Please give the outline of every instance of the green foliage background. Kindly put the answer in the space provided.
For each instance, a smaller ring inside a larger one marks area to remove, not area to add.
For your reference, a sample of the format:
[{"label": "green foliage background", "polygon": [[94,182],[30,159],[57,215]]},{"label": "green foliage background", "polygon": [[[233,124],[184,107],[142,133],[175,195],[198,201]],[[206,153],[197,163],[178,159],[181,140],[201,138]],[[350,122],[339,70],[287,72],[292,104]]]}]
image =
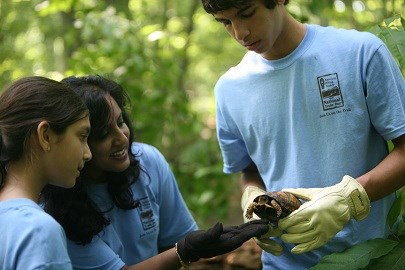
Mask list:
[{"label": "green foliage background", "polygon": [[[46,0],[0,0],[0,89],[17,78],[27,75],[43,75],[59,80],[69,75],[101,74],[120,82],[132,97],[131,111],[135,126],[137,140],[152,144],[159,148],[172,166],[185,200],[201,227],[210,226],[216,220],[232,223],[242,219],[238,203],[239,193],[235,176],[223,175],[222,170],[222,160],[216,139],[213,94],[214,84],[221,74],[239,61],[245,51],[230,38],[224,29],[202,10],[199,0],[186,1],[182,0]],[[405,47],[403,25],[400,15],[404,13],[405,0],[324,1],[292,0],[288,7],[295,17],[304,22],[370,31],[381,37],[389,46],[405,74]],[[338,13],[335,5],[343,3],[346,9]],[[363,11],[357,12],[355,7],[364,7]]]}]

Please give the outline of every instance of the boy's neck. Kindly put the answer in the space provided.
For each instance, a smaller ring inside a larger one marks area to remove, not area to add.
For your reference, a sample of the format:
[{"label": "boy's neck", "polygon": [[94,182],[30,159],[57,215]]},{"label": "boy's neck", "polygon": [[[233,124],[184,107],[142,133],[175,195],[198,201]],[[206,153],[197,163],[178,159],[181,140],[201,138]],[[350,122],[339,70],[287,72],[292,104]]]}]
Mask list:
[{"label": "boy's neck", "polygon": [[285,17],[284,25],[282,30],[271,51],[261,55],[264,58],[268,60],[277,60],[285,57],[291,53],[299,46],[303,39],[306,33],[306,25],[296,20],[289,14]]}]

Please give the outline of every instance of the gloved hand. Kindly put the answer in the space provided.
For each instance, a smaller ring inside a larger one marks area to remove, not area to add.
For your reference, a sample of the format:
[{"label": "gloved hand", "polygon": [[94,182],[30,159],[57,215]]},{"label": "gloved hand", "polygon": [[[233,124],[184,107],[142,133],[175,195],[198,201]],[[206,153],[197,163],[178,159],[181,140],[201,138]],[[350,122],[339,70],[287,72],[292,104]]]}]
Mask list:
[{"label": "gloved hand", "polygon": [[352,217],[358,221],[366,218],[370,210],[370,201],[366,192],[362,186],[356,180],[346,174],[340,183],[326,188],[292,189],[283,189],[283,191],[289,192],[301,199],[309,200],[288,216],[280,220],[278,224],[280,228],[287,232],[280,237],[284,242],[297,244],[292,250],[292,252],[298,254],[310,251],[323,245],[340,231]]},{"label": "gloved hand", "polygon": [[[274,240],[269,237],[280,236],[282,232],[278,227],[274,227],[271,223],[268,224],[269,228],[268,233],[259,237],[254,237],[255,242],[265,251],[274,255],[278,256],[283,253],[283,249],[281,245]],[[256,197],[265,193],[266,191],[254,186],[248,186],[243,193],[241,200],[241,205],[243,212],[243,217],[245,222],[249,221],[245,215],[247,209]],[[254,214],[253,216],[253,220],[260,218]]]},{"label": "gloved hand", "polygon": [[256,220],[237,226],[223,227],[222,223],[217,223],[211,228],[207,230],[201,230],[190,233],[176,244],[179,257],[184,262],[193,262],[198,260],[201,258],[209,258],[227,253],[241,246],[245,242],[255,236],[259,236],[266,233],[268,230],[268,220]]}]

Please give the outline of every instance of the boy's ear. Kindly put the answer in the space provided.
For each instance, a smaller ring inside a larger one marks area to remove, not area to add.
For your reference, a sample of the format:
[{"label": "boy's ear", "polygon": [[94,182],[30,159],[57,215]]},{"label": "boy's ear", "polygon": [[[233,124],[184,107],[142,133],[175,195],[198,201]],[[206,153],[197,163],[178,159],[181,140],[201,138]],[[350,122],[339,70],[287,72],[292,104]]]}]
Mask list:
[{"label": "boy's ear", "polygon": [[50,149],[51,142],[52,138],[52,131],[48,122],[46,121],[42,121],[38,124],[37,129],[37,133],[39,144],[40,147],[45,151],[49,151]]}]

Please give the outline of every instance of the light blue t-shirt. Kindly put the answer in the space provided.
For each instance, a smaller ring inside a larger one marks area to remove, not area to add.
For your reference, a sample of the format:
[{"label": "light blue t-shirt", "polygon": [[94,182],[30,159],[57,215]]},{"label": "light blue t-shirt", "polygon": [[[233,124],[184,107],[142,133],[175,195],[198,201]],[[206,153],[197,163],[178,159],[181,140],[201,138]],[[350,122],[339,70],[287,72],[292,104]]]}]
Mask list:
[{"label": "light blue t-shirt", "polygon": [[19,198],[0,202],[0,269],[9,270],[71,270],[72,266],[67,251],[65,234],[62,228],[51,216],[44,212],[42,208],[32,201],[24,198]]},{"label": "light blue t-shirt", "polygon": [[[216,84],[215,93],[217,108],[217,133],[224,161],[224,173],[232,173],[240,171],[253,161],[257,166],[268,191],[286,188],[303,188],[331,186],[339,182],[345,174],[357,177],[372,169],[388,154],[386,141],[405,135],[405,86],[404,79],[396,63],[381,40],[369,33],[311,25],[307,25],[307,32],[302,42],[290,55],[278,60],[270,61],[253,52],[248,52],[239,64],[226,72]],[[263,254],[264,269],[306,269],[315,264],[326,254],[342,250],[367,239],[387,236],[386,218],[395,196],[394,194],[372,203],[370,215],[362,222],[351,220],[342,231],[326,245],[312,252],[296,256],[290,253],[292,246],[284,244],[284,256],[275,256],[267,253]]]},{"label": "light blue t-shirt", "polygon": [[167,162],[160,152],[152,146],[135,142],[132,146],[132,151],[140,161],[141,169],[140,177],[132,186],[133,198],[140,203],[137,208],[130,210],[123,210],[114,206],[108,194],[106,185],[102,184],[89,186],[89,191],[93,200],[102,211],[106,211],[105,216],[112,221],[99,235],[94,237],[91,243],[84,246],[76,244],[68,240],[68,249],[74,269],[98,269],[103,270],[120,269],[125,265],[132,265],[158,254],[159,248],[170,247],[187,234],[197,229],[196,223],[189,211],[180,193],[174,176]]}]

